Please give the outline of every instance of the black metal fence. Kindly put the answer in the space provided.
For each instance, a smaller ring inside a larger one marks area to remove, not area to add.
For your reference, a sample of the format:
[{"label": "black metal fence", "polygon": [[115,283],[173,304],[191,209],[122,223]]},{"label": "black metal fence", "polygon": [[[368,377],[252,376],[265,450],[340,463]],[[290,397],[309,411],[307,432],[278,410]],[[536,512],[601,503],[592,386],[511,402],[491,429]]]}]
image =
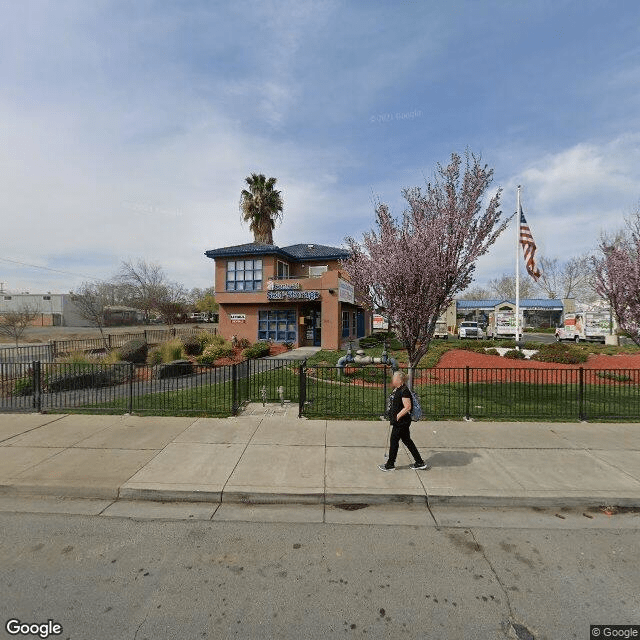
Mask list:
[{"label": "black metal fence", "polygon": [[[413,388],[421,403],[425,419],[528,420],[640,420],[640,369],[547,368],[479,368],[466,367],[460,368],[416,369]],[[342,374],[334,367],[311,366],[306,368],[305,375],[306,398],[301,412],[308,416],[370,418],[384,415],[386,400],[390,392],[389,381],[391,372],[389,367],[353,368]]]},{"label": "black metal fence", "polygon": [[0,363],[0,411],[11,411],[113,413],[134,413],[160,415],[235,415],[242,405],[252,401],[273,402],[283,400],[291,401],[294,394],[296,402],[300,362],[273,358],[247,360],[238,364],[222,366],[205,366],[183,362],[152,366],[127,363],[47,363],[39,361],[28,363]]},{"label": "black metal fence", "polygon": [[[168,415],[233,415],[248,402],[296,402],[301,415],[312,417],[357,418],[376,418],[384,414],[390,387],[390,367],[380,366],[347,369],[344,373],[327,366],[308,366],[304,361],[273,358],[244,361],[235,365],[212,367],[186,363],[174,365],[136,366],[129,364],[48,363],[36,360],[29,363],[0,363],[0,411],[74,411]],[[483,369],[467,367],[446,369],[417,369],[413,389],[421,401],[424,419],[527,420],[640,420],[640,369],[535,368]]]},{"label": "black metal fence", "polygon": [[130,340],[137,339],[142,339],[152,346],[177,337],[184,337],[205,332],[216,335],[218,330],[214,327],[191,327],[174,327],[170,329],[147,329],[137,332],[105,334],[104,339],[100,337],[85,339],[57,340],[51,340],[47,343],[21,346],[20,347],[0,345],[0,363],[29,363],[35,360],[46,362],[54,362],[56,358],[77,352],[99,352],[120,347]]}]

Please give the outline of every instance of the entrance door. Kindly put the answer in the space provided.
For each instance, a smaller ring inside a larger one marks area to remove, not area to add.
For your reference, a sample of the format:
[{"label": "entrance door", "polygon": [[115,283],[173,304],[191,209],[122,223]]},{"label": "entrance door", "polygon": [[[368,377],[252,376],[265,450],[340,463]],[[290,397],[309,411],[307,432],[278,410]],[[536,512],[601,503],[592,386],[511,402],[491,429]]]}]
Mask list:
[{"label": "entrance door", "polygon": [[358,309],[356,321],[357,325],[357,337],[360,338],[365,336],[365,320],[364,311]]},{"label": "entrance door", "polygon": [[311,313],[312,322],[313,338],[313,346],[321,346],[321,311],[317,310],[313,310]]}]

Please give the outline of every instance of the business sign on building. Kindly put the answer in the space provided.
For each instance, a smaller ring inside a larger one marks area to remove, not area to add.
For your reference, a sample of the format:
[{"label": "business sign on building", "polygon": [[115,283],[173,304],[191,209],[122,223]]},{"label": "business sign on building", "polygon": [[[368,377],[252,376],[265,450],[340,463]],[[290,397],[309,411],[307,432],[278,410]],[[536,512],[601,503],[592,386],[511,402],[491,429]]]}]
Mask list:
[{"label": "business sign on building", "polygon": [[286,283],[282,284],[278,283],[274,283],[271,279],[267,286],[268,291],[281,290],[283,291],[298,290],[302,289],[300,283]]},{"label": "business sign on building", "polygon": [[276,289],[267,291],[267,300],[282,300],[286,301],[305,300],[316,300],[320,299],[320,291],[316,290],[285,289],[284,289]]},{"label": "business sign on building", "polygon": [[346,281],[339,279],[338,282],[338,298],[340,302],[344,302],[352,304],[356,303],[355,302],[355,293],[353,285]]},{"label": "business sign on building", "polygon": [[373,329],[385,330],[389,328],[388,322],[384,316],[378,314],[374,314],[372,320],[373,318]]},{"label": "business sign on building", "polygon": [[230,321],[233,323],[246,323],[246,314],[230,314]]}]

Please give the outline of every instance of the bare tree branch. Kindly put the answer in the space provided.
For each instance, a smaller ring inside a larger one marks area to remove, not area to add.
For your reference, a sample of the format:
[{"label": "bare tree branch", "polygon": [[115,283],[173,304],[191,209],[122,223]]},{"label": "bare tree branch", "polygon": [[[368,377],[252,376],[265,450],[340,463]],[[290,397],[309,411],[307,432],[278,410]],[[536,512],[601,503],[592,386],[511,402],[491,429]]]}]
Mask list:
[{"label": "bare tree branch", "polygon": [[28,325],[38,316],[38,312],[27,305],[23,305],[17,310],[4,312],[0,317],[0,333],[14,339],[17,348],[20,339]]}]

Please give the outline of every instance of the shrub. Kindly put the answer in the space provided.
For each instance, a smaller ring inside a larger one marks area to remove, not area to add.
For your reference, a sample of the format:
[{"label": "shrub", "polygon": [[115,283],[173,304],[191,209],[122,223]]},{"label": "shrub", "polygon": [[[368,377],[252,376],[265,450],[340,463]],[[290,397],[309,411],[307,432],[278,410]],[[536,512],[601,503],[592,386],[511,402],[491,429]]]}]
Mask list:
[{"label": "shrub", "polygon": [[239,338],[236,343],[236,346],[240,349],[245,349],[251,347],[251,341],[244,337],[243,338]]},{"label": "shrub", "polygon": [[522,350],[511,349],[504,353],[503,357],[511,359],[520,359],[518,360],[526,359],[526,357]]},{"label": "shrub", "polygon": [[127,342],[118,350],[119,356],[122,361],[131,362],[135,364],[145,364],[148,353],[148,345],[146,341],[142,339],[134,339]]},{"label": "shrub", "polygon": [[203,351],[205,346],[201,340],[198,335],[190,335],[183,337],[181,341],[182,345],[182,349],[186,355],[195,356],[201,355]]},{"label": "shrub", "polygon": [[174,339],[159,345],[159,349],[162,356],[162,362],[166,363],[181,359],[183,356],[183,347],[181,339]]},{"label": "shrub", "polygon": [[94,364],[95,360],[90,359],[86,353],[80,351],[70,353],[66,356],[60,359],[59,362],[66,364],[77,365],[81,365]]},{"label": "shrub", "polygon": [[33,379],[30,377],[25,377],[19,379],[15,381],[13,391],[13,396],[25,396],[32,395],[35,391],[33,383]]},{"label": "shrub", "polygon": [[171,362],[157,365],[154,369],[153,374],[155,378],[159,379],[183,376],[186,375],[190,375],[193,371],[193,366],[191,362],[187,360],[178,360],[180,359]]},{"label": "shrub", "polygon": [[217,360],[224,357],[229,357],[233,356],[234,352],[230,342],[224,341],[222,345],[211,344],[206,347],[202,354],[196,359],[200,364],[211,365]]},{"label": "shrub", "polygon": [[293,344],[295,343],[291,342],[288,341],[283,343],[284,347],[288,350],[290,350],[293,348]]},{"label": "shrub", "polygon": [[573,345],[561,343],[554,343],[550,344],[540,345],[538,353],[533,355],[532,359],[537,361],[564,364],[578,364],[587,362],[589,353]]},{"label": "shrub", "polygon": [[386,340],[388,349],[393,350],[400,350],[405,348],[392,331],[375,332],[369,336],[361,338],[359,341],[359,346],[364,349],[383,346]]},{"label": "shrub", "polygon": [[120,362],[112,365],[95,365],[91,366],[74,364],[67,366],[56,368],[57,374],[48,377],[47,384],[48,391],[55,392],[88,388],[107,386],[120,383],[127,379],[130,367],[130,362]]},{"label": "shrub", "polygon": [[484,352],[488,355],[499,355],[499,353],[497,349],[493,347],[489,348],[486,348]]},{"label": "shrub", "polygon": [[256,342],[255,344],[243,350],[242,355],[247,359],[263,357],[269,355],[270,349],[270,344],[266,342]]},{"label": "shrub", "polygon": [[154,366],[160,364],[163,362],[161,349],[159,347],[155,347],[150,349],[148,353],[147,360],[147,364]]}]

